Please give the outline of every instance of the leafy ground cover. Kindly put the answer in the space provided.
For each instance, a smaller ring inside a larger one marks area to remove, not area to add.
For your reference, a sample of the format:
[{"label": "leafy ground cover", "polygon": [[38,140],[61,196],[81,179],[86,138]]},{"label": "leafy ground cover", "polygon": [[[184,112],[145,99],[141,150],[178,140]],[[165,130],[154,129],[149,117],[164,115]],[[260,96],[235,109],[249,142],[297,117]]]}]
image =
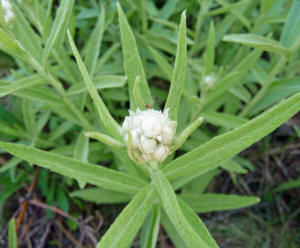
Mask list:
[{"label": "leafy ground cover", "polygon": [[[0,173],[1,245],[15,242],[14,229],[16,224],[20,247],[95,247],[114,221],[125,223],[122,216],[137,216],[139,205],[149,209],[155,196],[149,187],[138,191],[149,180],[143,168],[135,167],[125,152],[115,152],[124,145],[117,128],[130,109],[151,104],[156,109],[170,108],[171,120],[178,120],[178,133],[185,135],[186,128],[202,115],[204,121],[179,150],[169,156],[162,168],[151,175],[154,184],[159,190],[162,207],[170,211],[161,211],[157,203],[143,224],[144,215],[135,220],[144,226],[132,243],[132,247],[154,247],[157,232],[158,247],[186,247],[182,240],[194,243],[179,227],[184,223],[199,240],[180,209],[187,213],[192,223],[198,227],[200,222],[195,223],[191,209],[195,210],[206,224],[220,247],[299,247],[299,239],[299,115],[293,118],[266,138],[237,155],[235,155],[273,130],[299,110],[299,55],[299,1],[226,1],[222,0],[186,1],[120,1],[123,10],[113,1],[46,1],[13,2],[14,19],[7,24],[1,9],[0,47],[1,51],[0,112],[0,136],[1,140]],[[115,225],[110,233],[120,230],[119,241],[131,243],[126,234],[134,235],[136,226],[130,222],[130,234]],[[84,134],[88,131],[89,137],[98,139],[114,148],[89,139]],[[258,203],[257,195],[262,200],[259,204],[238,210],[230,210]],[[138,192],[129,208],[125,204]],[[111,137],[94,131],[106,131]],[[173,194],[169,180],[178,195]],[[236,195],[227,197],[215,193]],[[7,222],[14,217],[17,223]],[[68,176],[63,177],[47,169]],[[80,171],[71,164],[84,168]],[[104,242],[113,237],[108,234]],[[92,188],[91,184],[101,187]]]}]

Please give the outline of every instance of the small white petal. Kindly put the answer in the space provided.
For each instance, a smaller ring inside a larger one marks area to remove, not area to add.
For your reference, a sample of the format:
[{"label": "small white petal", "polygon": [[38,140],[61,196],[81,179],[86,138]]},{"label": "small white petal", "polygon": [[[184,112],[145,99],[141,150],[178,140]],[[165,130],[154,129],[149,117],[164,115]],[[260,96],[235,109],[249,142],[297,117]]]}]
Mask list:
[{"label": "small white petal", "polygon": [[140,150],[145,153],[149,153],[154,151],[156,147],[156,145],[157,145],[155,140],[153,139],[149,139],[144,136],[141,136],[140,143]]},{"label": "small white petal", "polygon": [[160,134],[161,130],[162,129],[161,124],[159,120],[153,116],[149,116],[149,117],[142,120],[142,128],[141,126],[144,135],[147,137],[152,138],[157,136]]},{"label": "small white petal", "polygon": [[155,160],[159,161],[163,161],[167,156],[169,152],[169,150],[166,146],[162,145],[159,145],[155,151],[154,150],[153,156]]},{"label": "small white petal", "polygon": [[174,133],[173,132],[172,128],[171,128],[167,126],[165,127],[164,128],[162,132],[162,136],[163,142],[165,144],[170,144],[172,142]]},{"label": "small white petal", "polygon": [[3,9],[5,12],[11,10],[12,8],[11,3],[7,0],[1,0],[1,4]]},{"label": "small white petal", "polygon": [[133,130],[132,132],[131,130],[132,140],[132,147],[134,148],[138,148],[139,140],[139,136],[137,131]]},{"label": "small white petal", "polygon": [[9,23],[14,20],[15,17],[13,12],[9,10],[8,9],[5,13],[5,14],[4,18],[6,23]]}]

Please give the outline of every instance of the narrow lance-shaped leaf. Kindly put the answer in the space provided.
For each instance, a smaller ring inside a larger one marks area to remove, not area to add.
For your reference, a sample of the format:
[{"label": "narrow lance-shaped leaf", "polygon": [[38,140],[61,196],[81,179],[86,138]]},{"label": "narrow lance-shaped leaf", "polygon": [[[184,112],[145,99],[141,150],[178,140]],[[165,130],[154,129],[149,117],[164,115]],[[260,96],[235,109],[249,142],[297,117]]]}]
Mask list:
[{"label": "narrow lance-shaped leaf", "polygon": [[[122,87],[126,84],[127,78],[128,77],[123,76],[107,75],[106,76],[102,76],[94,77],[92,80],[97,90],[98,89],[113,88]],[[87,91],[86,85],[82,82],[75,84],[68,90],[68,94],[71,95],[73,95],[81,93]]]},{"label": "narrow lance-shaped leaf", "polygon": [[108,204],[125,203],[129,201],[130,201],[131,197],[127,194],[113,191],[101,188],[85,188],[87,189],[78,190],[71,193],[70,194],[71,197],[77,197],[84,200],[85,201],[87,201],[99,204]]},{"label": "narrow lance-shaped leaf", "polygon": [[204,57],[204,66],[206,75],[208,75],[213,71],[215,56],[215,31],[213,22],[211,22],[209,32],[208,38],[207,45]]},{"label": "narrow lance-shaped leaf", "polygon": [[11,219],[10,223],[9,224],[8,236],[9,240],[9,247],[12,248],[16,248],[18,247],[17,243],[17,239],[16,228],[15,219]]},{"label": "narrow lance-shaped leaf", "polygon": [[210,234],[204,223],[201,220],[197,214],[183,201],[179,199],[179,203],[186,218],[191,224],[194,229],[211,248],[219,248],[219,247],[216,242]]},{"label": "narrow lance-shaped leaf", "polygon": [[93,76],[95,72],[98,56],[99,58],[101,44],[105,26],[105,9],[102,5],[101,8],[101,12],[96,24],[96,26],[91,35],[91,39],[89,41],[87,50],[87,54],[84,61],[88,71],[91,76]]},{"label": "narrow lance-shaped leaf", "polygon": [[175,62],[170,89],[168,97],[165,106],[165,110],[170,109],[169,115],[172,120],[177,120],[177,115],[180,101],[184,86],[185,75],[186,71],[187,52],[186,37],[186,14],[184,11],[181,16],[181,20],[180,25],[178,39],[176,57]]},{"label": "narrow lance-shaped leaf", "polygon": [[171,81],[172,79],[172,72],[173,70],[171,66],[161,54],[155,49],[151,47],[149,47],[149,49],[155,61],[165,75],[167,79]]},{"label": "narrow lance-shaped leaf", "polygon": [[133,33],[126,18],[120,5],[118,3],[117,5],[119,18],[119,22],[121,35],[122,51],[123,51],[124,67],[125,72],[128,78],[129,93],[130,99],[131,109],[135,110],[137,106],[135,101],[133,97],[133,89],[135,80],[137,76],[140,76],[140,89],[143,97],[146,104],[152,105],[152,100],[150,90],[147,82],[146,77],[141,59],[139,55],[137,46],[135,38]]},{"label": "narrow lance-shaped leaf", "polygon": [[201,195],[193,194],[180,194],[179,197],[191,207],[195,211],[198,213],[204,213],[214,211],[220,211],[236,209],[249,206],[257,203],[261,200],[259,198],[250,196],[229,195],[219,194],[214,194],[210,193],[208,194],[199,194]]},{"label": "narrow lance-shaped leaf", "polygon": [[155,196],[155,191],[151,184],[139,191],[139,192],[130,202],[124,209],[102,238],[100,242],[98,243],[97,248],[124,248],[128,247],[130,243],[134,238],[139,229],[150,210]]},{"label": "narrow lance-shaped leaf", "polygon": [[239,43],[247,46],[257,48],[266,51],[278,53],[284,55],[288,55],[290,52],[290,50],[282,46],[280,43],[270,39],[258,35],[252,34],[232,34],[224,36],[223,41]]},{"label": "narrow lance-shaped leaf", "polygon": [[47,59],[51,52],[53,48],[61,38],[65,35],[70,19],[72,12],[74,1],[75,0],[63,0],[65,1],[61,1],[61,4],[57,11],[57,13],[54,22],[52,26],[51,31],[46,43],[43,56],[43,63],[46,63]]},{"label": "narrow lance-shaped leaf", "polygon": [[88,163],[86,163],[67,157],[44,151],[34,148],[28,146],[4,142],[0,142],[0,147],[10,153],[22,159],[68,177],[79,179],[109,190],[131,194],[135,194],[142,187],[146,185],[142,180],[124,173],[118,172],[114,170]]},{"label": "narrow lance-shaped leaf", "polygon": [[151,178],[156,190],[160,197],[160,201],[164,208],[164,209],[175,228],[183,240],[184,240],[188,247],[195,247],[210,248],[203,240],[195,231],[185,217],[181,209],[171,185],[163,174],[160,169],[155,169],[151,171]]},{"label": "narrow lance-shaped leaf", "polygon": [[224,161],[230,158],[259,140],[274,130],[290,118],[300,110],[300,92],[275,106],[273,108],[261,115],[235,129],[224,134],[216,137],[204,144],[199,146],[199,147],[175,160],[166,166],[163,170],[169,180],[174,180],[186,175],[183,181],[187,182],[207,171],[211,170],[217,167]]},{"label": "narrow lance-shaped leaf", "polygon": [[18,44],[6,33],[4,29],[0,28],[0,50],[22,60],[24,60],[28,59],[28,56],[24,50],[20,48]]},{"label": "narrow lance-shaped leaf", "polygon": [[137,106],[140,110],[144,110],[146,106],[145,107],[145,103],[140,90],[140,76],[137,76],[134,84],[133,93],[133,97]]},{"label": "narrow lance-shaped leaf", "polygon": [[99,116],[106,129],[109,133],[111,135],[117,139],[122,140],[122,137],[120,133],[120,127],[118,124],[111,115],[107,108],[106,107],[90,77],[90,76],[82,60],[73,40],[69,31],[68,30],[68,35],[70,44],[76,59],[78,66],[83,78],[90,95],[93,100]]},{"label": "narrow lance-shaped leaf", "polygon": [[[81,132],[78,136],[75,147],[73,157],[74,155],[74,158],[83,162],[88,162],[89,143],[89,139]],[[81,189],[85,187],[86,183],[86,181],[80,180],[78,180],[79,185]]]},{"label": "narrow lance-shaped leaf", "polygon": [[156,245],[159,232],[160,222],[160,214],[161,212],[160,207],[157,203],[152,209],[151,213],[148,217],[144,223],[141,233],[140,244],[140,248],[154,248],[158,245]]},{"label": "narrow lance-shaped leaf", "polygon": [[30,87],[41,84],[46,81],[38,75],[33,75],[28,77],[22,78],[12,83],[3,84],[5,83],[0,82],[0,97],[2,97],[17,91],[22,89]]},{"label": "narrow lance-shaped leaf", "polygon": [[281,40],[280,41],[283,46],[288,48],[292,48],[295,43],[300,40],[300,0],[294,0],[293,3],[290,8],[287,19],[284,26],[281,36]]}]

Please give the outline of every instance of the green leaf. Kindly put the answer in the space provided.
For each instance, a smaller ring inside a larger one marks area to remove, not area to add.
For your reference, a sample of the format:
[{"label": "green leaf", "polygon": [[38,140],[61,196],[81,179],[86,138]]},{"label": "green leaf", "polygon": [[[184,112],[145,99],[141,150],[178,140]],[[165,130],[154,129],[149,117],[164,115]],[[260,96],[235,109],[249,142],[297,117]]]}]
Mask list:
[{"label": "green leaf", "polygon": [[[73,157],[78,160],[84,162],[88,162],[89,146],[89,139],[81,132],[78,136],[75,147]],[[81,189],[85,187],[86,183],[86,181],[78,180],[79,185]]]},{"label": "green leaf", "polygon": [[219,247],[216,242],[210,234],[204,223],[201,220],[197,214],[183,201],[179,199],[179,202],[183,212],[186,218],[191,224],[194,229],[202,238],[211,248],[217,248]]},{"label": "green leaf", "polygon": [[126,147],[125,144],[107,135],[103,134],[99,132],[89,132],[85,133],[85,136],[95,139],[107,145],[118,149],[122,149]]},{"label": "green leaf", "polygon": [[133,98],[133,89],[135,80],[137,76],[140,76],[141,81],[140,85],[140,89],[144,99],[145,103],[152,105],[152,100],[150,90],[146,78],[142,62],[140,57],[138,51],[135,38],[133,33],[126,18],[120,5],[117,4],[119,20],[120,30],[121,34],[122,52],[123,50],[124,68],[125,72],[128,78],[129,93],[130,99],[131,109],[135,110],[137,106]]},{"label": "green leaf", "polygon": [[89,188],[81,190],[75,191],[71,193],[70,194],[71,197],[77,197],[83,199],[83,200],[99,204],[108,204],[125,203],[129,201],[130,201],[131,197],[127,194],[116,192],[109,190],[101,188]]},{"label": "green leaf", "polygon": [[98,243],[97,248],[127,248],[132,240],[133,240],[144,220],[148,214],[152,206],[153,201],[155,197],[155,191],[151,184],[149,185],[139,191],[136,195],[124,209],[102,238],[100,242]]},{"label": "green leaf", "polygon": [[17,242],[17,237],[16,228],[15,219],[11,219],[10,223],[9,224],[8,237],[9,235],[9,248],[16,248],[18,247]]},{"label": "green leaf", "polygon": [[186,12],[182,12],[181,18],[178,38],[177,49],[174,69],[173,72],[171,84],[167,100],[164,109],[169,109],[169,116],[171,120],[177,121],[178,108],[180,103],[181,97],[183,91],[185,78],[186,68],[187,55],[186,34]]},{"label": "green leaf", "polygon": [[14,157],[12,158],[0,167],[0,173],[6,172],[6,171],[15,167],[19,164],[22,160],[16,157]]},{"label": "green leaf", "polygon": [[134,84],[133,93],[133,97],[135,102],[137,106],[140,110],[144,110],[146,106],[141,92],[140,89],[140,78],[141,77],[137,76]]},{"label": "green leaf", "polygon": [[[126,83],[127,79],[128,78],[123,76],[105,75],[107,76],[102,76],[94,77],[92,80],[94,85],[97,90],[101,89],[110,88],[116,88],[123,87]],[[87,88],[85,84],[83,83],[79,83],[74,85],[68,90],[68,94],[70,95],[74,95],[87,91]]]},{"label": "green leaf", "polygon": [[168,80],[171,81],[172,79],[172,71],[173,71],[172,67],[168,62],[165,57],[161,54],[155,49],[151,47],[149,47],[149,49],[154,59],[154,60],[162,71]]},{"label": "green leaf", "polygon": [[204,56],[204,67],[206,75],[208,75],[213,72],[214,67],[215,55],[215,31],[213,22],[211,22],[208,36],[207,45]]},{"label": "green leaf", "polygon": [[290,118],[300,110],[300,93],[298,93],[277,105],[270,110],[235,129],[226,133],[216,137],[211,140],[178,158],[162,169],[169,180],[177,179],[185,175],[188,175],[183,180],[187,182],[197,177],[205,172],[213,169],[219,166],[222,162],[227,160],[234,156],[238,153],[251,145],[270,133]]},{"label": "green leaf", "polygon": [[151,170],[151,178],[156,190],[160,197],[160,201],[164,208],[164,209],[175,228],[183,240],[184,240],[188,247],[209,247],[196,232],[191,225],[187,220],[182,211],[176,197],[175,193],[172,188],[172,187],[166,178],[163,174],[159,169]]},{"label": "green leaf", "polygon": [[300,37],[300,14],[299,16],[300,10],[300,0],[294,0],[293,3],[290,8],[287,19],[285,22],[281,36],[281,40],[280,41],[283,46],[288,48],[292,48],[294,44],[299,41]]},{"label": "green leaf", "polygon": [[105,27],[105,9],[102,5],[101,8],[101,12],[99,16],[95,27],[91,35],[91,37],[88,43],[87,50],[87,54],[84,61],[87,69],[90,75],[93,76],[95,72],[98,56],[99,58],[101,44],[104,31]]},{"label": "green leaf", "polygon": [[278,53],[283,55],[287,55],[290,54],[290,50],[282,46],[280,43],[270,39],[258,35],[252,34],[231,34],[229,35],[225,35],[223,39],[223,41],[238,43],[251,47],[261,49],[265,51],[273,52]]},{"label": "green leaf", "polygon": [[0,147],[12,154],[27,161],[68,177],[82,180],[106,189],[124,193],[135,194],[145,183],[139,179],[135,177],[100,166],[94,165],[95,164],[86,163],[67,157],[55,154],[50,152],[46,152],[38,149],[27,146],[12,143],[0,142]]},{"label": "green leaf", "polygon": [[265,96],[254,106],[250,112],[251,115],[253,115],[264,109],[265,109],[285,98],[295,93],[300,92],[300,78],[298,77],[299,78],[283,79],[272,82],[271,86],[268,90]]},{"label": "green leaf", "polygon": [[75,0],[64,0],[66,1],[61,1],[61,4],[58,9],[57,12],[54,22],[52,26],[50,34],[45,45],[43,56],[43,60],[44,64],[45,64],[54,46],[64,37],[67,30],[72,12],[74,1]]},{"label": "green leaf", "polygon": [[151,213],[146,220],[143,226],[141,233],[140,244],[140,248],[155,248],[156,246],[158,236],[159,232],[160,222],[160,209],[159,205],[155,205],[152,209]]},{"label": "green leaf", "polygon": [[115,121],[106,107],[103,101],[98,93],[96,88],[92,81],[88,72],[82,60],[73,40],[69,31],[68,32],[69,42],[75,56],[78,66],[83,78],[87,88],[97,110],[100,119],[104,125],[104,126],[109,133],[111,135],[117,139],[121,140],[122,138],[121,134],[120,133],[120,128],[119,124]]},{"label": "green leaf", "polygon": [[204,118],[205,121],[212,124],[216,126],[222,126],[228,128],[235,128],[243,124],[247,123],[248,120],[244,118],[240,117],[239,117],[225,113],[213,112],[205,112],[201,114]]},{"label": "green leaf", "polygon": [[51,89],[48,86],[44,85],[37,85],[34,87],[19,89],[13,93],[12,91],[12,94],[17,96],[26,98],[31,100],[40,101],[48,104],[52,106],[58,106],[64,108],[64,104],[60,97]]},{"label": "green leaf", "polygon": [[291,180],[287,182],[283,183],[275,189],[275,192],[279,192],[291,189],[298,188],[300,187],[300,179],[294,179],[296,180]]},{"label": "green leaf", "polygon": [[167,233],[170,238],[171,238],[172,242],[175,246],[176,247],[184,248],[188,248],[187,246],[180,236],[176,230],[168,217],[165,212],[166,211],[161,211],[161,221],[164,229]]},{"label": "green leaf", "polygon": [[13,26],[14,33],[16,36],[18,41],[21,45],[22,48],[27,51],[30,55],[34,57],[34,59],[40,62],[41,60],[42,49],[41,42],[41,37],[36,34],[20,10],[17,6],[17,4],[13,4],[13,10],[15,17],[16,20],[12,22]]},{"label": "green leaf", "polygon": [[204,213],[214,211],[220,211],[236,209],[249,206],[257,203],[261,200],[259,198],[250,196],[229,195],[219,194],[214,194],[210,193],[208,194],[180,194],[179,197],[181,199],[189,205],[192,209],[198,213]]},{"label": "green leaf", "polygon": [[41,84],[45,82],[45,80],[38,75],[33,75],[31,76],[22,78],[12,83],[8,83],[0,82],[0,97],[6,96],[7,95],[19,90],[30,87],[35,86]]},{"label": "green leaf", "polygon": [[0,28],[0,50],[22,60],[26,60],[28,57],[25,51],[19,47],[19,45],[12,39],[9,36],[5,31],[4,29]]},{"label": "green leaf", "polygon": [[236,161],[232,159],[227,161],[226,161],[223,163],[222,163],[221,167],[226,170],[230,172],[241,174],[246,174],[248,171],[244,168]]}]

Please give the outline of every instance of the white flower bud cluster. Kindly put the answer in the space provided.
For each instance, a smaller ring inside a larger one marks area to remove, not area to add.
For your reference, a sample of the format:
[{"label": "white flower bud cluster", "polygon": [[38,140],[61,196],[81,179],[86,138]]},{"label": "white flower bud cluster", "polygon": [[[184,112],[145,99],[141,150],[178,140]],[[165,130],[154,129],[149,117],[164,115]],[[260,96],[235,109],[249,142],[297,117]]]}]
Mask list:
[{"label": "white flower bud cluster", "polygon": [[208,75],[204,77],[204,83],[205,87],[207,90],[213,88],[216,81],[216,79],[214,75]]},{"label": "white flower bud cluster", "polygon": [[128,142],[128,133],[130,132],[132,138],[132,142],[131,146],[132,150],[132,155],[136,161],[140,163],[145,162],[153,162],[155,161],[160,162],[164,160],[170,152],[169,147],[172,143],[173,139],[176,129],[176,122],[169,119],[168,115],[168,111],[162,112],[157,110],[149,109],[142,111],[137,108],[137,112],[129,111],[129,116],[126,117],[121,130],[123,135],[126,142]]},{"label": "white flower bud cluster", "polygon": [[13,12],[12,9],[11,2],[10,4],[9,0],[1,0],[2,10],[3,8],[4,14],[4,18],[6,23],[10,23],[15,17]]}]

